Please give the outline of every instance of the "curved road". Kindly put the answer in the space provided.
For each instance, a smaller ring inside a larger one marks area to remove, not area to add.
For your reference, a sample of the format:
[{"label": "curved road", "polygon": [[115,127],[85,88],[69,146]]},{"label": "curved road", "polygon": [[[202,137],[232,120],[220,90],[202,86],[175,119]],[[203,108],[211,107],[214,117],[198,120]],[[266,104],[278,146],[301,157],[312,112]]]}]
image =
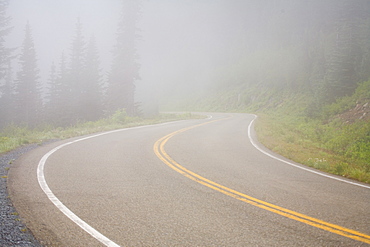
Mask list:
[{"label": "curved road", "polygon": [[301,169],[282,157],[278,160],[267,155],[271,153],[257,144],[252,128],[248,128],[255,116],[247,114],[212,114],[212,118],[200,120],[190,120],[150,126],[131,128],[88,137],[84,139],[77,138],[46,145],[26,154],[13,165],[9,174],[9,190],[12,200],[20,215],[34,235],[45,245],[50,246],[368,246],[370,242],[370,186],[362,184],[354,184]]}]

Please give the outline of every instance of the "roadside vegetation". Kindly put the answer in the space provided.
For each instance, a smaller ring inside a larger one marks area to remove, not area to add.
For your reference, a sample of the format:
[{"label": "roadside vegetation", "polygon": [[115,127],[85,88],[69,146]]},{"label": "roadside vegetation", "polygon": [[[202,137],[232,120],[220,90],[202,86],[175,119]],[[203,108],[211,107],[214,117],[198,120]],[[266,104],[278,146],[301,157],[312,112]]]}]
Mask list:
[{"label": "roadside vegetation", "polygon": [[[370,0],[291,1],[279,0],[270,5],[261,0],[251,4],[247,1],[237,1],[229,6],[231,11],[225,11],[227,22],[214,28],[219,33],[225,33],[217,53],[203,60],[194,55],[187,57],[201,61],[202,66],[192,71],[191,66],[197,67],[197,63],[187,65],[172,79],[152,78],[159,81],[154,93],[148,91],[155,99],[152,108],[170,111],[206,111],[255,113],[259,116],[256,127],[260,141],[269,148],[298,162],[332,173],[370,183],[370,27]],[[93,42],[86,48],[81,24],[78,20],[72,43],[70,60],[63,56],[58,67],[52,64],[49,81],[43,84],[50,86],[46,100],[42,102],[36,55],[32,38],[31,27],[27,24],[24,44],[18,55],[12,53],[13,49],[6,47],[1,43],[11,31],[11,23],[5,11],[9,1],[0,1],[0,25],[0,55],[4,54],[4,59],[0,59],[0,129],[0,154],[21,145],[51,139],[60,139],[118,128],[171,120],[164,116],[150,120],[133,117],[140,114],[140,105],[134,101],[135,84],[139,77],[139,63],[136,55],[137,29],[135,25],[140,12],[139,6],[134,3],[130,22],[118,24],[117,44],[108,80],[104,81],[100,72],[98,54]],[[8,62],[15,57],[19,58],[22,65],[13,78],[13,70]],[[127,108],[127,114],[117,109]],[[41,127],[43,122],[51,124]],[[120,32],[131,29],[130,33]],[[125,75],[125,71],[133,72]],[[8,125],[15,122],[16,126]]]},{"label": "roadside vegetation", "polygon": [[[262,4],[258,10],[250,6],[240,12],[251,19],[243,23],[260,23],[259,28],[244,28],[246,36],[238,47],[233,49],[238,55],[228,56],[217,70],[211,71],[207,90],[199,90],[190,96],[185,94],[183,103],[177,100],[177,105],[167,103],[165,105],[188,111],[248,112],[257,114],[256,131],[261,142],[270,149],[300,163],[331,173],[365,182],[370,184],[370,25],[370,1],[362,0],[343,0],[339,1],[306,1],[293,4],[288,1],[277,1],[272,10]],[[256,11],[261,18],[268,17],[265,22],[257,16],[247,15],[248,11]],[[249,42],[251,36],[260,38],[257,43]],[[313,13],[306,16],[302,13]],[[259,30],[255,34],[252,30]]]},{"label": "roadside vegetation", "polygon": [[313,111],[312,107],[315,100],[310,92],[258,87],[226,91],[220,91],[209,97],[191,101],[178,106],[180,109],[204,111],[229,112],[239,112],[254,113],[258,115],[255,127],[259,141],[268,148],[294,161],[326,172],[364,182],[370,184],[370,80],[359,84],[353,94],[337,98],[333,103],[323,103]]},{"label": "roadside vegetation", "polygon": [[277,108],[271,109],[266,109],[261,112],[257,113],[259,117],[256,125],[256,129],[260,142],[270,149],[286,157],[295,161],[320,170],[345,177],[351,178],[366,183],[370,183],[370,85],[370,81],[359,85],[355,93],[351,96],[347,96],[339,99],[334,103],[324,106],[318,117],[314,118],[307,117],[303,108],[301,112],[296,110],[300,107],[290,105],[295,101],[284,104]]},{"label": "roadside vegetation", "polygon": [[114,114],[109,117],[95,121],[83,122],[67,127],[56,127],[49,125],[42,126],[33,129],[23,126],[9,125],[0,131],[0,154],[7,152],[23,145],[34,143],[42,144],[44,141],[59,139],[65,139],[77,136],[81,136],[101,132],[117,129],[126,128],[137,126],[148,125],[179,120],[199,118],[202,118],[202,116],[189,113],[177,114],[158,114],[157,116],[149,118],[137,117],[132,117],[128,116],[125,110],[117,110]]},{"label": "roadside vegetation", "polygon": [[292,160],[323,171],[357,180],[366,183],[370,183],[370,162],[369,158],[370,148],[370,141],[369,136],[370,130],[370,126],[368,122],[358,122],[351,124],[346,124],[336,120],[325,123],[317,120],[309,120],[299,117],[291,115],[286,116],[271,112],[260,114],[256,125],[256,129],[258,136],[260,142],[270,149]]}]

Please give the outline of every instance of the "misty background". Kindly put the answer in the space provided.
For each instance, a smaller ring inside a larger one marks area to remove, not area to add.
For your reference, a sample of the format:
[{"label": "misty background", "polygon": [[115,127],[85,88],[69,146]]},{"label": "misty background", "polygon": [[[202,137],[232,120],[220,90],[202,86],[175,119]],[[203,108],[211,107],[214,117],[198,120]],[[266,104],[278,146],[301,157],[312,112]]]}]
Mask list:
[{"label": "misty background", "polygon": [[[312,1],[276,0],[186,0],[182,1],[160,0],[125,1],[119,0],[66,0],[62,1],[42,0],[10,0],[5,12],[11,19],[7,26],[12,27],[10,33],[4,36],[6,48],[14,48],[11,70],[13,80],[17,82],[17,72],[22,69],[18,60],[22,51],[26,27],[28,23],[35,48],[36,66],[39,71],[37,81],[42,87],[43,101],[47,101],[53,62],[56,71],[60,70],[61,57],[64,53],[67,66],[74,55],[72,45],[81,40],[87,44],[91,38],[95,37],[96,53],[91,54],[98,63],[99,82],[104,91],[114,76],[113,67],[122,68],[122,74],[115,72],[117,78],[131,76],[127,89],[135,93],[134,101],[145,114],[155,114],[161,109],[195,109],[198,104],[208,104],[204,100],[212,98],[227,107],[221,109],[230,110],[255,102],[262,92],[279,93],[286,91],[310,93],[312,100],[308,101],[308,115],[313,116],[322,105],[354,91],[358,83],[370,78],[370,2],[365,0],[334,0]],[[129,57],[120,64],[116,58],[119,41],[125,43],[121,52]],[[79,22],[81,38],[76,37],[76,27]],[[224,102],[225,94],[235,94]],[[127,68],[136,72],[123,72]],[[122,17],[126,14],[126,18],[122,25]]]},{"label": "misty background", "polygon": [[[137,88],[136,93],[138,101],[146,101],[156,100],[156,95],[165,95],[170,98],[178,97],[178,93],[185,93],[196,94],[198,90],[202,90],[211,83],[211,69],[219,65],[224,54],[233,49],[236,42],[240,37],[241,20],[233,12],[238,9],[227,1],[179,1],[161,0],[159,1],[141,1],[141,12],[138,27],[140,36],[137,41],[140,67],[140,79],[136,84]],[[35,45],[37,60],[40,70],[40,79],[45,86],[50,72],[51,62],[58,63],[63,52],[68,57],[70,53],[72,40],[77,20],[81,20],[83,36],[88,40],[90,36],[95,35],[104,78],[106,77],[112,61],[112,50],[115,43],[118,22],[120,17],[123,2],[119,0],[67,0],[63,1],[23,0],[11,0],[9,5],[8,14],[11,18],[11,25],[13,29],[6,40],[9,47],[17,48],[16,55],[19,51],[23,41],[25,25],[28,21],[30,25]],[[15,71],[17,66],[17,61],[14,61]]]}]

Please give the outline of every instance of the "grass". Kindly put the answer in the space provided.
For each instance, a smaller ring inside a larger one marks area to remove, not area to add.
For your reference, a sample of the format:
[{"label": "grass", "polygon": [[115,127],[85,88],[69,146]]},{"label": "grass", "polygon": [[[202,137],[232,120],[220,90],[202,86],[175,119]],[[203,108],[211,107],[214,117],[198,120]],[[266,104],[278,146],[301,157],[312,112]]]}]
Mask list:
[{"label": "grass", "polygon": [[17,148],[23,145],[34,143],[40,144],[48,140],[57,139],[65,139],[73,137],[123,128],[127,128],[137,126],[148,125],[178,120],[198,118],[202,118],[204,116],[195,115],[190,113],[178,114],[160,114],[156,117],[148,118],[130,117],[123,111],[118,111],[114,114],[107,118],[92,122],[82,122],[70,127],[55,127],[48,125],[34,129],[30,129],[26,127],[11,125],[3,129],[0,133],[0,154],[4,153]]},{"label": "grass", "polygon": [[189,102],[184,102],[189,105],[183,108],[204,111],[239,112],[254,113],[258,115],[255,127],[259,140],[268,148],[294,161],[323,171],[363,182],[370,183],[370,124],[369,120],[353,117],[349,119],[341,115],[351,116],[356,105],[364,106],[370,104],[370,80],[359,84],[355,92],[351,95],[339,98],[333,103],[320,106],[311,114],[310,102],[314,100],[310,92],[306,91],[278,90],[280,89],[258,87],[238,88],[238,90],[221,91],[213,95]]},{"label": "grass", "polygon": [[295,115],[288,115],[270,111],[271,112],[260,114],[255,128],[260,142],[270,149],[294,161],[326,172],[353,179],[366,183],[370,183],[370,143],[367,135],[370,133],[370,127],[369,123],[364,121],[351,124],[342,124],[335,120],[327,123],[323,123],[319,120],[309,119]]},{"label": "grass", "polygon": [[238,88],[238,90],[222,91],[197,100],[187,101],[183,103],[182,109],[201,111],[237,112],[254,113],[258,115],[255,127],[259,141],[268,148],[294,161],[326,172],[364,182],[370,184],[370,121],[366,120],[353,119],[349,121],[340,118],[339,116],[359,104],[364,105],[370,101],[370,80],[359,84],[354,94],[339,98],[334,103],[325,105],[316,109],[312,117],[309,113],[309,106],[313,99],[309,92],[298,92],[265,88]]}]

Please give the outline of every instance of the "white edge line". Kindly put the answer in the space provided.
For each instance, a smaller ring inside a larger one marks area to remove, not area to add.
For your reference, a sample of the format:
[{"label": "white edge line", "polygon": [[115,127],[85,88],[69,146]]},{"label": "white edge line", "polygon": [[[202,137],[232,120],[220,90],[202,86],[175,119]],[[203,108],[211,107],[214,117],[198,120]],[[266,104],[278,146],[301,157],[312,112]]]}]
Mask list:
[{"label": "white edge line", "polygon": [[[146,126],[141,126],[121,129],[105,132],[86,137],[69,142],[56,147],[44,155],[39,162],[37,169],[37,178],[40,186],[51,202],[64,214],[71,220],[86,232],[106,246],[109,247],[121,247],[112,241],[96,230],[80,218],[64,205],[53,193],[49,187],[45,179],[44,170],[45,164],[47,160],[53,153],[62,148],[69,145],[77,142],[104,135],[122,131],[153,126],[154,125],[144,125]],[[158,124],[155,126],[169,124],[179,121],[172,121],[174,122],[169,122]]]},{"label": "white edge line", "polygon": [[[53,153],[62,148],[71,144],[81,141],[112,133],[136,128],[140,128],[152,126],[151,124],[146,126],[141,126],[130,128],[120,129],[106,132],[86,137],[69,142],[61,145],[51,150],[42,157],[38,165],[37,170],[37,178],[40,186],[51,202],[64,214],[71,220],[81,228],[103,244],[108,247],[121,247],[112,241],[96,230],[76,215],[61,202],[53,193],[50,189],[45,179],[44,173],[44,169],[46,161]],[[274,156],[260,148],[251,137],[251,129],[254,122],[257,117],[254,113],[254,119],[250,123],[248,127],[248,137],[252,145],[258,150],[264,154],[272,158],[290,165],[304,170],[313,173],[326,177],[350,184],[359,186],[370,189],[370,187],[368,186],[345,180],[335,177],[326,174],[302,167]],[[163,125],[169,123],[158,124]],[[210,115],[209,118],[213,118]]]},{"label": "white edge line", "polygon": [[248,137],[252,145],[258,150],[264,154],[274,159],[285,163],[289,165],[306,171],[325,177],[343,182],[354,185],[370,189],[370,186],[365,185],[350,181],[333,176],[317,171],[300,166],[290,162],[277,157],[265,151],[261,148],[258,145],[252,138],[251,133],[252,126],[254,122],[257,118],[257,115],[253,114],[250,114],[254,116],[254,118],[250,123],[248,127]]}]

